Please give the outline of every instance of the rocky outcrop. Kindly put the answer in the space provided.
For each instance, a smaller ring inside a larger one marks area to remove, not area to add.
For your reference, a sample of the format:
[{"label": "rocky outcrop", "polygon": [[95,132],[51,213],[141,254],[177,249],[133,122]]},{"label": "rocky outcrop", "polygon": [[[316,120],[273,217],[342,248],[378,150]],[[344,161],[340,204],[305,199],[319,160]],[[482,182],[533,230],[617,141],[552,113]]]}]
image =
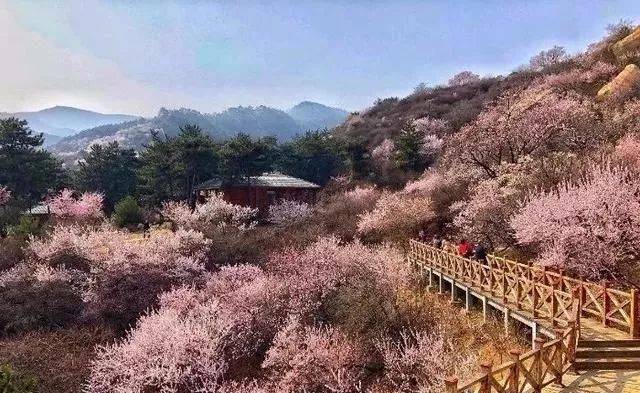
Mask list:
[{"label": "rocky outcrop", "polygon": [[625,59],[631,55],[636,54],[640,51],[640,27],[638,27],[630,34],[624,38],[612,45],[612,50],[616,56],[620,59]]},{"label": "rocky outcrop", "polygon": [[614,79],[599,90],[597,94],[599,98],[616,97],[625,97],[632,94],[640,88],[640,68],[634,64],[628,64]]}]

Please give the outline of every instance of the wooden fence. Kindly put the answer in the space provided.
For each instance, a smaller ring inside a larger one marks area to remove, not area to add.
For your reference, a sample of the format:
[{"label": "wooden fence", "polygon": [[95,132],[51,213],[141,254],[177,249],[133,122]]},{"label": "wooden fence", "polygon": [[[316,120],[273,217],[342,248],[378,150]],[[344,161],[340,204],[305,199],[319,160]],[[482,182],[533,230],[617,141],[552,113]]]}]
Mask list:
[{"label": "wooden fence", "polygon": [[554,326],[559,322],[568,318],[568,304],[576,297],[579,301],[579,314],[598,319],[606,326],[611,326],[628,332],[631,338],[640,338],[638,315],[638,296],[636,290],[624,291],[611,288],[604,283],[594,283],[569,277],[559,272],[490,255],[485,264],[459,256],[414,240],[410,244],[410,258],[423,266],[435,268],[462,282],[467,283],[503,300],[504,304],[513,304],[517,309],[531,312],[537,318],[548,318]]},{"label": "wooden fence", "polygon": [[541,338],[536,339],[534,349],[523,354],[516,350],[510,352],[511,360],[495,368],[489,363],[485,363],[480,366],[480,373],[475,377],[459,385],[457,378],[450,378],[445,381],[446,393],[517,393],[529,391],[540,392],[542,388],[552,383],[562,384],[563,375],[569,370],[575,359],[575,351],[577,340],[577,329],[574,321],[565,329],[557,329],[556,338],[548,342]]},{"label": "wooden fence", "polygon": [[518,351],[510,352],[511,360],[495,368],[491,364],[485,363],[480,366],[480,373],[475,377],[461,384],[456,378],[446,379],[446,393],[518,393],[528,391],[540,392],[542,388],[552,383],[562,383],[562,377],[571,367],[575,359],[575,353],[580,332],[581,298],[582,294],[574,282],[561,275],[557,276],[545,270],[495,257],[488,258],[487,264],[461,257],[416,241],[411,241],[409,258],[411,262],[423,268],[432,268],[449,275],[453,278],[502,300],[505,305],[511,304],[519,310],[527,311],[536,319],[547,319],[554,328],[555,338],[547,343],[542,337],[535,338],[535,347],[529,352],[522,354]]}]

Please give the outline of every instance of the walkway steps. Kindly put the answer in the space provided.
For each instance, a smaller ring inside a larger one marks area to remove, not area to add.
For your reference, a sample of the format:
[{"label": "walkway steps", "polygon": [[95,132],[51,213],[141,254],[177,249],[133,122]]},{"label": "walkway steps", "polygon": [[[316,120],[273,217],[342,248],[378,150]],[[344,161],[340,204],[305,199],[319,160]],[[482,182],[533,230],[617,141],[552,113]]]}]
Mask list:
[{"label": "walkway steps", "polygon": [[578,347],[576,351],[576,359],[574,365],[575,370],[640,370],[640,340],[613,340],[609,341],[601,340],[584,340],[578,342]]}]

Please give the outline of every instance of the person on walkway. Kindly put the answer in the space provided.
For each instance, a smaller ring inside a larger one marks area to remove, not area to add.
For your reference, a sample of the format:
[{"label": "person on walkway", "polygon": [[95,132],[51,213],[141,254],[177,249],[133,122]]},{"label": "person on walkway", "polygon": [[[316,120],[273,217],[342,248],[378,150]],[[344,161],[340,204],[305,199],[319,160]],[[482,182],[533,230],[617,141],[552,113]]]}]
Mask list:
[{"label": "person on walkway", "polygon": [[143,238],[151,237],[150,236],[150,225],[148,220],[145,220],[144,224],[143,225]]},{"label": "person on walkway", "polygon": [[473,250],[472,246],[466,239],[462,238],[459,243],[457,251],[460,256],[467,257],[471,256]]},{"label": "person on walkway", "polygon": [[421,229],[418,234],[418,240],[422,242],[426,242],[427,238],[426,231],[425,233],[424,229]]},{"label": "person on walkway", "polygon": [[436,248],[441,249],[443,246],[443,239],[435,235],[432,240],[432,246]]},{"label": "person on walkway", "polygon": [[479,243],[474,247],[473,252],[473,259],[484,264],[488,263],[487,262],[486,258],[487,256],[487,251],[485,247],[480,243]]}]

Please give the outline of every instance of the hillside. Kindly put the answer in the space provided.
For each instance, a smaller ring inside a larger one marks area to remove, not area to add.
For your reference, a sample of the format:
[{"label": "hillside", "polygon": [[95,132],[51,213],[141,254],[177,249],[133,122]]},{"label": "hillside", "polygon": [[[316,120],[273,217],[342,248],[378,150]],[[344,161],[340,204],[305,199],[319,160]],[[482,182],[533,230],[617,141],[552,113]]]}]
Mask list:
[{"label": "hillside", "polygon": [[[156,116],[148,119],[138,119],[116,124],[100,125],[67,137],[58,142],[51,150],[62,157],[73,159],[81,152],[94,143],[107,143],[115,140],[125,147],[138,148],[149,140],[152,130],[160,131],[169,136],[176,136],[180,127],[186,124],[196,124],[215,139],[223,139],[241,132],[257,137],[268,136],[275,136],[281,141],[285,141],[308,129],[313,125],[312,129],[332,127],[346,118],[346,112],[315,103],[305,102],[293,108],[302,106],[302,110],[293,111],[298,115],[298,119],[307,119],[299,122],[284,111],[264,106],[233,107],[219,113],[206,114],[190,109],[183,108],[176,110],[161,108]],[[310,105],[313,109],[313,115],[303,109]],[[344,114],[340,119],[339,113]]]},{"label": "hillside", "polygon": [[340,124],[346,119],[349,114],[348,112],[342,109],[330,107],[313,102],[304,101],[287,110],[287,112],[298,124],[303,130],[313,130],[325,128],[332,128]]},{"label": "hillside", "polygon": [[[61,106],[53,107],[33,112],[0,113],[0,117],[4,118],[9,117],[15,117],[27,120],[31,128],[35,131],[56,136],[63,137],[72,135],[82,130],[108,124],[119,123],[136,119],[138,116],[122,114],[105,114],[71,107]],[[50,139],[48,143],[52,143]]]}]

